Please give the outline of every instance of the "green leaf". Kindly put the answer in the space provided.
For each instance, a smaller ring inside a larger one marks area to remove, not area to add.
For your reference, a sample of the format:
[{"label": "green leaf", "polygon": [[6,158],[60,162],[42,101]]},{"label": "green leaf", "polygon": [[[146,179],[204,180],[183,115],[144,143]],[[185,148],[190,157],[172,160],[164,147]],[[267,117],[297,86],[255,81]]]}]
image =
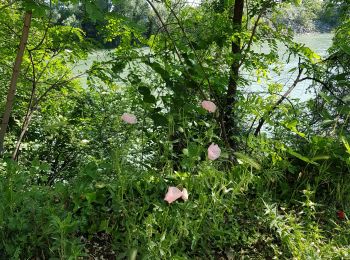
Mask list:
[{"label": "green leaf", "polygon": [[295,5],[300,6],[302,4],[302,0],[294,0]]},{"label": "green leaf", "polygon": [[350,102],[350,94],[348,95],[346,95],[345,98],[344,96],[342,100],[345,102]]},{"label": "green leaf", "polygon": [[91,202],[96,201],[96,192],[92,192],[90,193],[86,193],[85,196],[88,202],[89,203],[93,203]]},{"label": "green leaf", "polygon": [[121,73],[124,69],[125,68],[127,63],[125,62],[115,62],[114,64],[113,62],[112,68],[111,68],[114,73]]},{"label": "green leaf", "polygon": [[152,104],[155,103],[156,103],[156,98],[152,95],[144,95],[143,98],[143,102]]},{"label": "green leaf", "polygon": [[27,0],[23,2],[23,6],[26,11],[32,11],[33,15],[33,17],[38,17],[36,18],[44,17],[47,13],[48,10],[49,12],[49,7],[44,3],[38,3],[37,1],[31,0]]},{"label": "green leaf", "polygon": [[318,165],[318,164],[307,157],[304,156],[296,152],[289,148],[286,149],[286,150],[290,155],[294,156],[299,159],[303,161],[311,164]]},{"label": "green leaf", "polygon": [[322,160],[326,160],[330,159],[330,156],[326,155],[320,155],[316,156],[310,159],[313,161]]},{"label": "green leaf", "polygon": [[92,21],[101,20],[103,20],[104,17],[101,11],[96,4],[97,3],[86,1],[85,4],[86,11]]},{"label": "green leaf", "polygon": [[153,95],[152,96],[150,91],[149,88],[142,86],[138,88],[138,92],[142,95],[143,95],[143,102],[148,103],[156,103],[156,99]]},{"label": "green leaf", "polygon": [[260,164],[256,162],[253,158],[249,157],[249,156],[239,152],[235,152],[234,154],[237,158],[253,167],[254,168],[258,170],[262,169],[261,168]]},{"label": "green leaf", "polygon": [[297,120],[293,120],[293,121],[285,123],[285,127],[287,128],[301,137],[305,138],[305,134],[298,131],[297,126],[298,122]]},{"label": "green leaf", "polygon": [[348,153],[350,154],[350,146],[348,142],[345,138],[346,137],[342,136],[341,139]]},{"label": "green leaf", "polygon": [[138,88],[138,92],[142,95],[150,95],[151,93],[149,89],[149,88],[142,86]]},{"label": "green leaf", "polygon": [[328,119],[323,121],[322,121],[321,125],[322,123],[322,126],[328,126],[334,123],[334,120]]},{"label": "green leaf", "polygon": [[342,50],[343,51],[347,54],[350,55],[350,46],[346,44],[341,44],[340,47]]},{"label": "green leaf", "polygon": [[168,125],[168,121],[167,117],[164,116],[164,115],[157,113],[153,113],[151,116],[152,120],[153,120],[155,125],[158,126],[166,126]]},{"label": "green leaf", "polygon": [[146,64],[150,66],[153,70],[159,74],[165,82],[169,82],[170,80],[170,75],[167,70],[164,69],[159,63],[155,62],[146,62]]},{"label": "green leaf", "polygon": [[138,75],[132,73],[128,75],[128,79],[130,82],[130,83],[135,85],[141,83],[141,80]]}]

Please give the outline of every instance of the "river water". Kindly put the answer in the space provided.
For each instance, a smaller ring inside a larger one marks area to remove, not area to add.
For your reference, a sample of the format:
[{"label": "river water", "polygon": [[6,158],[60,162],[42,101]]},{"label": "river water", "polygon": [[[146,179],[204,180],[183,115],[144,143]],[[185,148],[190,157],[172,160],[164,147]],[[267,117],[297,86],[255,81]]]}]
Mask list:
[{"label": "river water", "polygon": [[[306,34],[296,35],[294,39],[296,42],[304,44],[312,50],[322,57],[326,57],[328,48],[331,46],[333,34],[329,33],[313,33],[311,34]],[[283,85],[283,90],[281,94],[285,92],[292,84],[297,75],[297,70],[293,72],[288,72],[293,68],[298,67],[298,57],[291,57],[288,63],[286,62],[285,47],[280,43],[279,54],[281,60],[284,65],[284,69],[280,75],[273,74],[272,72],[270,76],[273,81]],[[314,91],[312,88],[308,88],[312,85],[312,81],[306,81],[306,80],[299,83],[290,94],[290,98],[298,99],[301,101],[305,101],[309,99],[314,97]],[[255,92],[263,93],[267,92],[266,80],[259,83],[254,78],[250,76],[249,78],[253,80],[252,84],[241,89],[244,93]],[[265,46],[259,48],[255,48],[255,51],[268,52],[268,48]]]},{"label": "river water", "polygon": [[[311,34],[303,34],[295,36],[295,41],[304,44],[322,57],[327,56],[327,50],[331,45],[333,35],[329,33],[313,33]],[[292,73],[288,70],[298,66],[298,59],[292,56],[288,64],[284,55],[285,49],[281,43],[280,56],[282,63],[284,63],[284,69],[281,75],[275,75],[271,73],[272,80],[281,84],[284,86],[283,92],[292,84],[296,76],[296,71]],[[88,69],[92,65],[93,61],[105,61],[109,59],[110,50],[101,50],[90,54],[88,59],[79,64],[72,70],[76,73],[80,73]],[[290,95],[291,98],[298,98],[302,101],[312,98],[314,95],[312,90],[307,90],[312,82],[308,81],[300,82]],[[262,82],[258,83],[256,79],[250,77],[253,83],[248,86],[245,86],[240,90],[246,93],[253,92],[257,92],[262,93],[267,92],[266,82]],[[265,47],[260,47],[260,49],[254,48],[258,51],[266,52],[269,50]],[[81,81],[83,85],[86,85],[86,77],[82,77]]]}]

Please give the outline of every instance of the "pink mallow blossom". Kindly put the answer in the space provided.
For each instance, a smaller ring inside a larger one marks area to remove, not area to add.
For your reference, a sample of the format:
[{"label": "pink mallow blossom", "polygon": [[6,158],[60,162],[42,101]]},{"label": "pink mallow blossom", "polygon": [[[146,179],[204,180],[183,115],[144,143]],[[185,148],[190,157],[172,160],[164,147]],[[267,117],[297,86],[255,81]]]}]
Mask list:
[{"label": "pink mallow blossom", "polygon": [[135,124],[137,123],[137,119],[135,115],[128,113],[123,113],[123,116],[122,114],[121,119],[125,122],[129,124]]},{"label": "pink mallow blossom", "polygon": [[204,100],[206,101],[202,101],[201,106],[206,110],[211,113],[214,113],[215,112],[217,107],[216,106],[212,101]]},{"label": "pink mallow blossom", "polygon": [[181,198],[185,201],[187,201],[189,196],[188,193],[187,189],[185,188],[183,188],[182,193],[182,194]]},{"label": "pink mallow blossom", "polygon": [[182,189],[184,190],[182,191],[176,187],[171,187],[173,186],[169,187],[168,186],[168,190],[165,196],[164,200],[168,202],[169,204],[175,201],[180,198],[182,198],[185,202],[188,198],[188,193],[186,189]]},{"label": "pink mallow blossom", "polygon": [[211,160],[215,160],[220,157],[221,151],[221,150],[217,144],[212,143],[208,148],[208,159]]}]

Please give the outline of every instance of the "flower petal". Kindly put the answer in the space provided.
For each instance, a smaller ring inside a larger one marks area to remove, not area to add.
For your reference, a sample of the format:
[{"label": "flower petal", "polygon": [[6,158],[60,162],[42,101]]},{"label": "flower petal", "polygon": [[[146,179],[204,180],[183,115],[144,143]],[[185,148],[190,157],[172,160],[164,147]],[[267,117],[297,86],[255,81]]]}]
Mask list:
[{"label": "flower petal", "polygon": [[183,194],[177,187],[170,187],[169,186],[168,191],[165,196],[164,200],[168,202],[169,204],[180,198]]},{"label": "flower petal", "polygon": [[137,119],[135,115],[128,113],[123,113],[123,116],[122,114],[121,119],[125,122],[129,124],[135,124],[137,123]]},{"label": "flower petal", "polygon": [[212,101],[210,101],[204,100],[206,101],[202,101],[201,106],[206,110],[211,113],[214,113],[215,112],[217,107],[216,106]]},{"label": "flower petal", "polygon": [[212,143],[208,148],[208,159],[211,160],[215,160],[220,157],[221,151],[221,150],[217,144]]},{"label": "flower petal", "polygon": [[187,189],[185,188],[182,189],[182,194],[181,198],[185,201],[189,200],[188,199],[188,195],[189,197]]}]

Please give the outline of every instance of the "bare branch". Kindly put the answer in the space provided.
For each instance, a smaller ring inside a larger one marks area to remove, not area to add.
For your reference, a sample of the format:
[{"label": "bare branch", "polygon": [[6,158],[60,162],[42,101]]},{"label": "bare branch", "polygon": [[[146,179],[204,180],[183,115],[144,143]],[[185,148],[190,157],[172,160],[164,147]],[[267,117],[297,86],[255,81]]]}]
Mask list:
[{"label": "bare branch", "polygon": [[[303,70],[299,65],[299,68],[298,74],[292,85],[289,88],[284,94],[274,105],[269,111],[265,113],[265,114],[259,121],[259,123],[254,133],[255,137],[256,136],[259,134],[262,127],[266,120],[266,118],[270,116],[277,108],[289,95],[292,91],[297,85],[300,81],[300,78],[302,74]],[[300,64],[300,58],[299,60],[299,64]]]},{"label": "bare branch", "polygon": [[335,99],[342,103],[343,105],[347,105],[346,104],[341,98],[337,97],[335,93],[332,91],[330,86],[326,83],[316,78],[312,77],[305,77],[301,79],[300,78],[300,82],[306,80],[312,80],[320,84],[330,93],[331,93],[331,95],[335,97]]},{"label": "bare branch", "polygon": [[250,50],[253,39],[256,33],[257,28],[260,20],[262,16],[266,9],[264,7],[259,14],[256,21],[255,21],[250,38],[245,51],[246,51],[246,53],[241,60],[239,64],[239,66],[240,68],[246,59],[248,54],[247,52]]}]

